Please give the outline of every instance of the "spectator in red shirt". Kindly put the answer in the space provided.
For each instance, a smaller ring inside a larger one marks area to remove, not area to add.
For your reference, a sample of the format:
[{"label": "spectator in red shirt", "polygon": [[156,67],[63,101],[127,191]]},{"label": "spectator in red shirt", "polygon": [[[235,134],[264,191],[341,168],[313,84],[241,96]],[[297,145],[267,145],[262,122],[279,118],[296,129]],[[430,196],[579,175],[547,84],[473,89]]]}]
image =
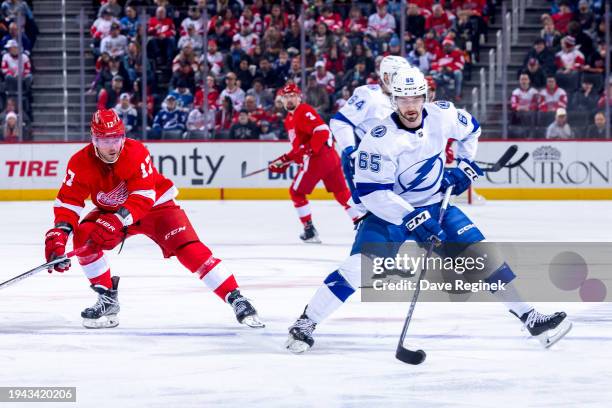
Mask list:
[{"label": "spectator in red shirt", "polygon": [[150,55],[156,58],[160,64],[165,65],[169,64],[173,59],[175,52],[176,45],[175,42],[175,35],[176,33],[173,21],[172,19],[167,17],[165,7],[158,7],[156,11],[156,16],[150,19],[149,22],[148,33],[151,38],[149,42],[149,51]]},{"label": "spectator in red shirt", "polygon": [[367,28],[367,19],[364,17],[360,8],[354,5],[350,10],[348,18],[344,22],[344,30],[348,37],[354,45],[358,42],[362,42],[363,34]]},{"label": "spectator in red shirt", "polygon": [[323,7],[321,16],[317,20],[318,23],[324,23],[333,33],[337,34],[341,31],[342,27],[342,21],[341,17],[338,13],[334,13],[330,6]]},{"label": "spectator in red shirt", "polygon": [[555,112],[559,108],[567,108],[567,102],[568,100],[566,91],[559,87],[554,76],[552,75],[547,77],[546,88],[540,91],[540,96],[539,111],[544,112]]},{"label": "spectator in red shirt", "polygon": [[427,30],[433,29],[439,38],[445,36],[447,32],[450,28],[452,24],[446,13],[443,8],[441,4],[437,4],[433,6],[433,13],[426,19],[425,28]]},{"label": "spectator in red shirt", "polygon": [[288,14],[282,11],[279,4],[273,4],[270,14],[265,15],[264,20],[264,30],[267,30],[268,27],[273,26],[278,30],[283,33],[288,28],[289,24],[289,19]]},{"label": "spectator in red shirt", "polygon": [[439,86],[445,87],[447,91],[451,81],[453,82],[455,100],[458,101],[461,99],[463,72],[465,61],[463,52],[456,48],[453,40],[449,38],[445,38],[443,42],[443,52],[439,54],[432,64],[432,69],[434,78]]},{"label": "spectator in red shirt", "polygon": [[567,36],[561,41],[562,49],[556,55],[555,63],[558,69],[557,72],[556,77],[558,84],[568,92],[573,92],[578,88],[580,74],[585,63],[585,58],[581,51],[579,51],[575,45],[575,37]]},{"label": "spectator in red shirt", "polygon": [[566,35],[568,27],[569,22],[574,19],[574,15],[569,6],[567,1],[564,0],[559,3],[559,11],[551,16],[554,22],[555,28],[561,33]]}]

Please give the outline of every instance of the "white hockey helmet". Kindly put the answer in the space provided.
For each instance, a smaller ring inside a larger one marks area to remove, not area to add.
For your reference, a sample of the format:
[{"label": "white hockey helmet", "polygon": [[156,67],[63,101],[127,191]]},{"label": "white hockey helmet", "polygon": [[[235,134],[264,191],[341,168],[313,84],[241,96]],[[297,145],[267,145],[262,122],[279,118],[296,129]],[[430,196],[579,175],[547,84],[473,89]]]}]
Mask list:
[{"label": "white hockey helmet", "polygon": [[427,99],[427,92],[428,88],[426,79],[422,72],[417,67],[402,67],[396,71],[391,80],[391,87],[392,101],[394,109],[398,108],[395,102],[396,97],[407,96],[418,96],[423,95]]},{"label": "white hockey helmet", "polygon": [[391,85],[391,80],[393,75],[399,68],[406,67],[411,67],[410,63],[403,57],[390,55],[383,58],[380,63],[379,70],[379,77],[383,85],[384,85],[390,89]]}]

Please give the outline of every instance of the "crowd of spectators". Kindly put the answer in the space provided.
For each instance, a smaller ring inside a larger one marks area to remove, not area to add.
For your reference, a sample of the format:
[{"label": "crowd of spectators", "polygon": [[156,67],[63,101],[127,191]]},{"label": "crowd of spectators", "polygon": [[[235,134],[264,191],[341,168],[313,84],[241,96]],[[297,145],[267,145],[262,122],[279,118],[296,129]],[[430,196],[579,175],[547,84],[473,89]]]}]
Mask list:
[{"label": "crowd of spectators", "polygon": [[[90,92],[98,94],[98,107],[114,108],[130,122],[131,136],[140,137],[142,103],[147,107],[148,138],[199,138],[206,134],[218,139],[276,139],[286,137],[282,124],[285,113],[277,91],[289,81],[301,86],[304,101],[314,106],[324,118],[328,118],[347,101],[355,87],[377,82],[377,66],[385,55],[401,55],[400,22],[400,2],[359,2],[314,0],[306,2],[290,1],[245,0],[153,1],[126,1],[108,0],[101,4],[91,30],[97,75]],[[435,80],[440,98],[461,101],[464,76],[473,61],[478,59],[480,41],[487,33],[487,25],[494,6],[500,0],[408,0],[406,10],[407,29],[404,34],[405,54],[408,60]],[[147,63],[142,67],[141,44],[145,29],[148,39],[146,43]],[[144,70],[147,74],[147,99],[143,101],[140,89]],[[304,55],[301,55],[301,23],[305,34]],[[208,92],[206,113],[203,92],[205,80]],[[141,27],[143,9],[147,14],[146,27]],[[208,41],[203,45],[203,34],[206,29]],[[205,11],[208,17],[206,27],[203,16]],[[302,70],[307,80],[302,83]]]},{"label": "crowd of spectators", "polygon": [[541,15],[542,28],[539,37],[534,40],[533,47],[525,56],[523,65],[518,74],[519,86],[512,93],[510,103],[512,114],[509,131],[511,137],[541,137],[545,135],[548,139],[561,138],[600,138],[605,132],[605,117],[603,113],[607,104],[612,106],[612,83],[605,84],[605,61],[607,50],[605,40],[604,1],[574,0],[556,0],[551,2],[551,12]]},{"label": "crowd of spectators", "polygon": [[[32,115],[32,94],[31,90],[32,82],[32,71],[31,52],[37,38],[38,30],[31,7],[33,2],[20,0],[3,0],[0,5],[0,137],[0,141],[16,141],[28,138]],[[17,107],[19,79],[19,41],[21,41],[21,58],[23,107]],[[18,115],[21,111],[24,133],[20,135]],[[21,15],[21,20],[17,17]]]}]

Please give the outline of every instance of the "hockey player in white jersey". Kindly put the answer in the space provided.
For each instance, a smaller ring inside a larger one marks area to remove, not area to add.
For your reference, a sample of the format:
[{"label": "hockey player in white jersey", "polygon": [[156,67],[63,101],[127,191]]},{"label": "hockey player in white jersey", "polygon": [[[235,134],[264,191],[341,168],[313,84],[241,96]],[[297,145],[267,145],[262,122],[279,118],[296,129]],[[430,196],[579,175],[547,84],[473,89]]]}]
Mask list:
[{"label": "hockey player in white jersey", "polygon": [[411,67],[405,58],[397,56],[387,56],[381,61],[379,69],[379,85],[365,85],[357,87],[347,102],[330,120],[330,129],[341,150],[342,168],[354,202],[364,213],[366,209],[361,206],[359,198],[355,191],[353,179],[355,170],[354,165],[355,153],[361,139],[372,125],[390,115],[393,111],[391,104],[390,80],[393,74],[401,67]]},{"label": "hockey player in white jersey", "polygon": [[[392,100],[395,111],[371,129],[362,140],[357,151],[355,181],[358,194],[369,213],[360,224],[350,255],[338,269],[328,275],[297,321],[290,327],[286,348],[295,353],[305,352],[314,344],[313,332],[315,327],[346,301],[361,284],[361,255],[394,256],[403,242],[410,240],[422,243],[439,241],[445,249],[445,243],[461,244],[465,251],[477,251],[484,236],[475,224],[457,207],[449,205],[441,224],[437,222],[444,190],[452,186],[454,194],[462,194],[483,171],[474,162],[480,130],[479,122],[467,112],[456,109],[452,103],[444,101],[426,103],[427,84],[421,72],[415,68],[400,68],[392,79]],[[563,311],[548,315],[537,312],[532,306],[522,301],[512,282],[516,277],[509,265],[501,260],[487,263],[486,281],[504,283],[506,289],[496,291],[492,294],[505,304],[523,323],[530,333],[548,347],[563,337],[572,328]],[[456,156],[459,164],[456,168],[444,169],[445,147],[450,136],[457,140]],[[379,244],[384,254],[373,253],[371,244]]]}]

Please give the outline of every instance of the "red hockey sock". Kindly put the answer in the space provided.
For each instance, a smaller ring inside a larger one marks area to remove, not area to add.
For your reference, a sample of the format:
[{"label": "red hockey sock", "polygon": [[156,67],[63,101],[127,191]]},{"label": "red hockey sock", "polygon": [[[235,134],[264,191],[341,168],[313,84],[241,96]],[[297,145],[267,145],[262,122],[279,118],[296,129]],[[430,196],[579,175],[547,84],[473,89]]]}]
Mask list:
[{"label": "red hockey sock", "polygon": [[304,194],[298,192],[291,188],[290,190],[290,195],[295,208],[297,212],[301,222],[305,225],[307,223],[312,221],[312,217],[310,205],[308,200]]},{"label": "red hockey sock", "polygon": [[350,191],[347,189],[341,191],[333,193],[336,200],[339,203],[346,209],[347,209],[351,206],[348,204],[349,198],[350,200],[351,195]]},{"label": "red hockey sock", "polygon": [[112,283],[110,269],[109,269],[101,275],[94,278],[89,278],[91,285],[101,285],[107,288],[107,289],[111,289],[112,287]]}]

